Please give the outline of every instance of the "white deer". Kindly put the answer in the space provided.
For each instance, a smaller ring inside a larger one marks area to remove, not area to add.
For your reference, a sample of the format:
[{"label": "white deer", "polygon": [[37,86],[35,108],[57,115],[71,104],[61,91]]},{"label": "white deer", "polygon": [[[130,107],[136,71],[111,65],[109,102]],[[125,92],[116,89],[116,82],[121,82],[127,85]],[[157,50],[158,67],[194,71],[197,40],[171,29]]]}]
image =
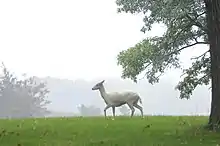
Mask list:
[{"label": "white deer", "polygon": [[134,106],[135,107],[140,110],[143,119],[143,109],[139,104],[138,106],[138,101],[142,104],[141,98],[140,97],[137,93],[133,92],[122,92],[120,93],[116,92],[108,93],[106,92],[103,84],[105,80],[103,80],[95,85],[92,89],[93,90],[99,90],[100,92],[101,97],[102,97],[106,104],[106,107],[104,109],[104,114],[106,118],[106,110],[111,107],[112,107],[113,117],[114,120],[115,116],[115,107],[117,107],[121,106],[125,104],[127,104],[131,110],[131,118],[134,114],[135,110]]}]

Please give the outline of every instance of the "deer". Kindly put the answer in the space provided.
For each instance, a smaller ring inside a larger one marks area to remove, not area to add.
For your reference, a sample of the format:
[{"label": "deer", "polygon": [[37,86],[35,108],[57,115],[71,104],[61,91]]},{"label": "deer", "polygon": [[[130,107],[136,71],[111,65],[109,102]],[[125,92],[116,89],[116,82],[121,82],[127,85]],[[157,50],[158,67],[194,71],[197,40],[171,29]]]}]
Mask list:
[{"label": "deer", "polygon": [[92,87],[92,90],[99,90],[101,96],[106,104],[106,107],[104,109],[104,115],[106,119],[106,113],[107,109],[112,108],[113,118],[114,120],[115,116],[115,108],[118,107],[123,106],[121,105],[127,104],[131,110],[131,116],[129,117],[133,117],[135,110],[134,106],[135,107],[140,110],[142,119],[144,117],[143,114],[143,108],[139,105],[138,104],[138,100],[142,105],[142,101],[139,95],[135,92],[128,91],[124,92],[112,92],[110,93],[106,92],[104,85],[105,80],[102,80],[102,81],[98,83]]}]

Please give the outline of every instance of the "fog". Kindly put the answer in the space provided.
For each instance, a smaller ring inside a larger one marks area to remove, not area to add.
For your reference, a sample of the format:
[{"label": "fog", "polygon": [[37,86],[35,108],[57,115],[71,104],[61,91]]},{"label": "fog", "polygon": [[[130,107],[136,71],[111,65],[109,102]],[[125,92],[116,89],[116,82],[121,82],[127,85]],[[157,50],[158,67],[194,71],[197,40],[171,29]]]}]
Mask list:
[{"label": "fog", "polygon": [[[172,70],[162,77],[159,83],[152,85],[148,83],[146,79],[139,80],[137,84],[129,80],[122,80],[120,77],[122,73],[122,68],[117,65],[117,54],[121,51],[133,46],[148,36],[157,36],[162,35],[165,30],[164,26],[160,24],[153,25],[151,31],[145,34],[140,31],[143,25],[143,14],[138,14],[134,15],[130,14],[118,14],[115,1],[110,0],[82,1],[69,0],[65,1],[44,0],[32,1],[25,0],[17,1],[1,1],[0,4],[0,47],[1,51],[0,56],[0,61],[3,61],[11,72],[20,77],[21,74],[25,73],[29,76],[37,76],[39,80],[47,81],[47,87],[50,91],[49,95],[50,104],[46,107],[51,113],[44,116],[75,116],[82,115],[79,110],[79,106],[86,107],[83,111],[84,115],[101,115],[105,106],[103,99],[100,96],[98,91],[92,91],[91,88],[98,82],[104,79],[106,80],[104,85],[108,92],[130,90],[138,93],[142,97],[145,116],[146,115],[206,115],[209,113],[210,101],[210,92],[209,87],[198,87],[189,100],[178,98],[179,93],[174,89],[180,78],[180,72]],[[192,61],[191,57],[200,55],[208,47],[200,46],[196,46],[191,49],[187,49],[180,53],[180,60],[183,69],[190,66]],[[119,107],[115,114],[120,115]],[[14,99],[13,104],[20,101]],[[89,113],[90,110],[98,113]],[[111,109],[106,113],[111,114]],[[140,113],[137,109],[135,113]]]},{"label": "fog", "polygon": [[[146,79],[140,80],[137,84],[129,80],[123,80],[119,78],[109,78],[105,79],[104,85],[107,92],[114,92],[112,91],[122,92],[127,90],[137,92],[141,97],[143,102],[144,114],[147,115],[209,115],[210,99],[210,91],[207,87],[203,86],[197,87],[192,96],[189,100],[185,99],[179,99],[179,92],[174,89],[177,81],[172,81],[171,78],[166,77],[161,79],[159,83],[152,85],[148,83]],[[102,115],[105,104],[98,91],[91,90],[92,87],[103,79],[97,79],[92,81],[88,81],[80,79],[74,81],[62,79],[48,78],[44,78],[48,83],[48,87],[50,90],[49,98],[52,102],[48,107],[49,110],[52,111],[52,114],[57,114],[55,113],[70,115],[78,115],[79,111],[77,108],[78,105],[83,104],[86,106],[92,105],[101,109]],[[116,110],[116,114],[119,115],[121,114],[118,107]],[[107,112],[110,116],[112,113],[111,108]],[[139,110],[136,110],[136,113],[139,113]]]}]

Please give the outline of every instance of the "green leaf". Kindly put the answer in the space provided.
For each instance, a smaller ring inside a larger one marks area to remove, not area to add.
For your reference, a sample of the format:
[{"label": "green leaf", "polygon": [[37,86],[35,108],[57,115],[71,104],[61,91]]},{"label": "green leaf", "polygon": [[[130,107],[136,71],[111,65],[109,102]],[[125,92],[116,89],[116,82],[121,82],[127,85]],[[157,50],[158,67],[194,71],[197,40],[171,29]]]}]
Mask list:
[{"label": "green leaf", "polygon": [[[137,82],[137,76],[144,71],[146,77],[151,84],[159,82],[160,76],[164,74],[167,69],[172,69],[181,68],[179,60],[179,55],[183,50],[199,44],[209,44],[207,34],[207,29],[205,15],[205,6],[202,0],[186,0],[182,1],[176,0],[117,0],[116,3],[118,6],[118,12],[135,13],[140,13],[144,14],[144,25],[141,29],[142,32],[150,31],[154,23],[163,23],[166,27],[166,31],[161,37],[149,37],[136,44],[135,46],[119,53],[117,57],[117,64],[123,67],[122,78],[129,78],[136,82]],[[205,55],[198,57],[189,69],[183,70],[185,76],[184,77],[183,81],[180,81],[176,88],[180,91],[180,98],[189,98],[195,88],[199,85],[208,84],[210,80],[210,57],[205,54]]]}]

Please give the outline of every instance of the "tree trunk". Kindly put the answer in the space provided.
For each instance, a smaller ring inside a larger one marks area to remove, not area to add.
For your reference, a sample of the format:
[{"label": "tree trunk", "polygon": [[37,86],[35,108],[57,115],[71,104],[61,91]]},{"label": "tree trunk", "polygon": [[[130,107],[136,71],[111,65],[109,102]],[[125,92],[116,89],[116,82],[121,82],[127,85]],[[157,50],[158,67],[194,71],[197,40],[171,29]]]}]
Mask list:
[{"label": "tree trunk", "polygon": [[211,68],[211,75],[212,89],[212,93],[211,112],[209,118],[209,122],[208,124],[210,129],[213,130],[220,127],[220,0],[204,0],[206,8],[206,12],[208,33],[208,37],[210,45]]}]

